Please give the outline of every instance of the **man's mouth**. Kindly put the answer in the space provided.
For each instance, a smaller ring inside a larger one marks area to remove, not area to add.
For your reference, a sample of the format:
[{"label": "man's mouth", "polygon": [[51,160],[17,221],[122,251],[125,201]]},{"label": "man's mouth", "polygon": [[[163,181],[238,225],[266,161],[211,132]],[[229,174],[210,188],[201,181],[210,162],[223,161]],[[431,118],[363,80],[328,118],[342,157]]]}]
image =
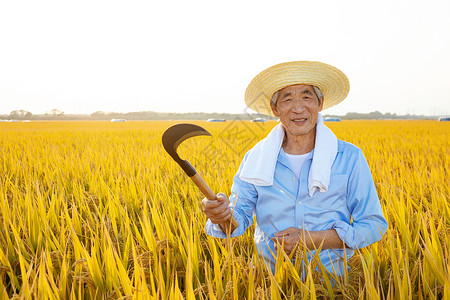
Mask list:
[{"label": "man's mouth", "polygon": [[307,120],[307,118],[294,118],[290,120],[296,124],[302,124],[306,122]]}]

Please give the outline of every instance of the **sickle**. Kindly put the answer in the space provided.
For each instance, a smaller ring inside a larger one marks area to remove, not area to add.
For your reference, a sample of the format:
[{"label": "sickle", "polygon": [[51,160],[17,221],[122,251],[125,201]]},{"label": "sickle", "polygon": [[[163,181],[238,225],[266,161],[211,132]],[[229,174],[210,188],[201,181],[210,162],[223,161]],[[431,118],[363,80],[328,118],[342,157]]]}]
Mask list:
[{"label": "sickle", "polygon": [[[217,200],[217,196],[189,162],[190,161],[181,159],[176,151],[180,144],[187,139],[195,136],[204,135],[212,136],[211,134],[202,127],[192,124],[182,123],[184,124],[177,124],[172,126],[165,131],[162,137],[162,142],[164,147],[167,152],[180,166],[184,171],[195,183],[208,200]],[[226,223],[219,224],[223,231],[230,235],[239,225],[239,224],[233,215]]]}]

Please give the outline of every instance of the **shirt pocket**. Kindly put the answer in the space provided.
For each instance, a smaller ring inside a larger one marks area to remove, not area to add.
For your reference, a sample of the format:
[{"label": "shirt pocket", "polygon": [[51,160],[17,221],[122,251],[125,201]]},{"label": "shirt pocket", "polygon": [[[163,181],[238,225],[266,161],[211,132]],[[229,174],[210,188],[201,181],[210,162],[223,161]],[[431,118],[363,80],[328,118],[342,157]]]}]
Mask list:
[{"label": "shirt pocket", "polygon": [[324,193],[320,193],[319,191],[318,195],[323,194],[324,198],[331,199],[337,199],[344,200],[348,197],[347,196],[348,176],[345,174],[331,174],[330,180],[330,184],[328,190]]},{"label": "shirt pocket", "polygon": [[332,174],[329,186],[327,192],[316,191],[313,196],[305,203],[308,207],[307,213],[319,216],[324,225],[333,220],[347,220],[350,215],[347,205],[347,194],[348,176],[344,174]]}]

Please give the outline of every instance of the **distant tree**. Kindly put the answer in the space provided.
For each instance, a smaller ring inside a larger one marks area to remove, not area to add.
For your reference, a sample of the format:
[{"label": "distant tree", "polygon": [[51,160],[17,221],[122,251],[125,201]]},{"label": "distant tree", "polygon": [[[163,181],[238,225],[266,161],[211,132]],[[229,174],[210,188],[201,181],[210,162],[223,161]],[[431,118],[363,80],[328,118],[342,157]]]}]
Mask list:
[{"label": "distant tree", "polygon": [[98,120],[105,119],[107,118],[107,114],[105,112],[101,111],[97,111],[93,113],[92,112],[91,117],[94,119]]},{"label": "distant tree", "polygon": [[54,117],[62,117],[64,116],[64,112],[63,111],[56,108],[55,108],[51,110],[50,111],[50,115],[52,115]]},{"label": "distant tree", "polygon": [[24,110],[15,110],[11,112],[9,116],[12,119],[30,119],[32,117],[32,113],[28,111]]},{"label": "distant tree", "polygon": [[59,110],[55,108],[55,109],[50,110],[50,114],[54,117],[62,117],[64,115],[64,111]]},{"label": "distant tree", "polygon": [[90,115],[94,117],[95,116],[104,116],[106,113],[102,111],[97,111],[93,113]]}]

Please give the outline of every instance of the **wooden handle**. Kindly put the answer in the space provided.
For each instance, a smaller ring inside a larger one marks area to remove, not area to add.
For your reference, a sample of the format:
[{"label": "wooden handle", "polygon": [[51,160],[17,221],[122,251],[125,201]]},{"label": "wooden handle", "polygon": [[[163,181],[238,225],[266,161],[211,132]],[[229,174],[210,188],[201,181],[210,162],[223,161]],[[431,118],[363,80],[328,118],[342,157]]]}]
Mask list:
[{"label": "wooden handle", "polygon": [[198,173],[197,172],[194,176],[190,177],[197,186],[201,191],[207,199],[212,200],[216,200],[217,198],[217,196],[216,195],[208,185]]},{"label": "wooden handle", "polygon": [[[207,199],[212,200],[217,200],[217,196],[216,195],[208,185],[198,173],[197,172],[194,176],[190,177],[197,186],[205,196]],[[228,235],[232,233],[239,225],[238,221],[232,216],[231,218],[224,223],[219,224],[219,225],[224,232]]]}]

